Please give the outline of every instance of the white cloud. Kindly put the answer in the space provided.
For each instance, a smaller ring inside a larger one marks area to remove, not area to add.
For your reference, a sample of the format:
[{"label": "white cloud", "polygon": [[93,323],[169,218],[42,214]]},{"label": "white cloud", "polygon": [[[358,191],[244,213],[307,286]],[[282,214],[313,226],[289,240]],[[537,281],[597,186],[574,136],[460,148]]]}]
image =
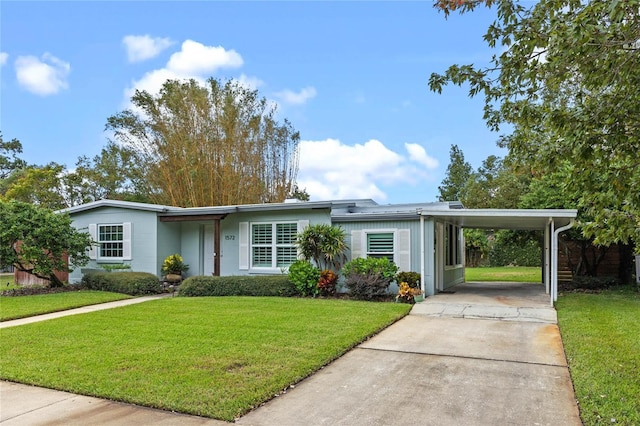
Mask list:
[{"label": "white cloud", "polygon": [[179,74],[200,76],[206,73],[211,73],[221,68],[237,68],[243,65],[243,58],[234,50],[227,50],[221,46],[206,46],[198,42],[187,40],[183,42],[180,52],[173,53],[167,65],[167,68]]},{"label": "white cloud", "polygon": [[153,38],[148,35],[138,36],[128,35],[123,38],[122,41],[126,48],[129,62],[138,62],[153,58],[167,48],[175,43],[168,38]]},{"label": "white cloud", "polygon": [[[142,78],[133,82],[131,87],[125,89],[125,108],[131,108],[130,99],[136,89],[145,90],[152,94],[157,94],[164,83],[168,79],[194,79],[202,83],[208,77],[217,70],[223,68],[236,68],[242,66],[243,60],[241,56],[233,50],[227,50],[220,46],[216,47],[207,46],[191,40],[187,40],[182,43],[180,51],[172,54],[165,67],[147,72]],[[258,85],[263,83],[258,79],[245,77],[244,83],[248,85],[254,84]]]},{"label": "white cloud", "polygon": [[27,90],[35,94],[45,96],[55,94],[64,89],[68,88],[67,78],[71,68],[69,63],[63,61],[46,52],[40,59],[34,56],[19,56],[15,62],[16,76],[19,84]]},{"label": "white cloud", "polygon": [[408,153],[408,157],[387,147],[380,141],[373,139],[362,144],[346,145],[334,138],[320,141],[301,141],[299,146],[300,152],[299,172],[297,182],[300,188],[305,188],[313,200],[343,199],[352,198],[372,198],[378,201],[385,201],[387,196],[382,187],[396,184],[415,185],[429,176],[425,170],[425,164],[429,169],[437,167],[437,161],[428,156],[424,148],[416,144],[405,144]]},{"label": "white cloud", "polygon": [[4,66],[7,61],[8,57],[8,53],[4,52],[0,52],[0,66]]},{"label": "white cloud", "polygon": [[282,91],[275,94],[280,100],[286,104],[295,105],[301,105],[307,102],[306,101],[315,97],[317,93],[315,88],[313,86],[309,86],[302,89],[297,93],[287,89],[287,90]]},{"label": "white cloud", "polygon": [[426,167],[429,169],[436,169],[439,165],[438,160],[428,155],[424,147],[418,144],[412,143],[405,143],[405,148],[409,154],[409,158],[413,161]]},{"label": "white cloud", "polygon": [[252,90],[256,90],[257,89],[264,84],[264,82],[258,78],[245,75],[246,74],[242,74],[237,78],[235,79],[237,82]]}]

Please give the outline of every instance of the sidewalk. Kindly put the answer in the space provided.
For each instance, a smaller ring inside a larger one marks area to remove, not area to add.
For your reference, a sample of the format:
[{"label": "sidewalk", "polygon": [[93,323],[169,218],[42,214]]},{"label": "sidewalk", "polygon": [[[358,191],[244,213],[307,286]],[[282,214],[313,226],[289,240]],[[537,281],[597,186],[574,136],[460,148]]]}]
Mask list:
[{"label": "sidewalk", "polygon": [[61,317],[86,313],[114,308],[124,306],[136,304],[173,296],[170,294],[161,294],[157,295],[145,296],[122,300],[86,306],[78,308],[30,317],[7,321],[0,322],[0,329],[33,323]]}]

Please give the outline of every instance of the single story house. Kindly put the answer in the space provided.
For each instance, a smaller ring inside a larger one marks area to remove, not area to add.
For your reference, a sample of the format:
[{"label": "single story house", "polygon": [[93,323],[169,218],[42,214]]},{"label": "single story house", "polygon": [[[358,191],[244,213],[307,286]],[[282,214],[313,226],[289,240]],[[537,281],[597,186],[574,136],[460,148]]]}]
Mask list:
[{"label": "single story house", "polygon": [[[76,229],[87,231],[98,244],[90,252],[91,261],[87,268],[96,268],[109,263],[128,263],[133,270],[161,275],[162,261],[169,255],[179,252],[190,267],[188,275],[234,275],[281,274],[297,259],[298,254],[294,244],[296,234],[311,224],[328,224],[342,227],[347,233],[348,257],[384,256],[395,262],[401,271],[421,272],[421,285],[426,295],[432,295],[465,281],[463,227],[495,229],[532,229],[545,231],[545,258],[542,275],[552,302],[557,296],[557,254],[557,234],[572,226],[577,210],[521,210],[465,209],[460,202],[443,202],[381,205],[370,199],[351,200],[309,201],[288,200],[282,203],[186,208],[111,200],[101,200],[61,210],[70,214]],[[75,270],[69,277],[70,282],[80,282],[82,270]]]}]

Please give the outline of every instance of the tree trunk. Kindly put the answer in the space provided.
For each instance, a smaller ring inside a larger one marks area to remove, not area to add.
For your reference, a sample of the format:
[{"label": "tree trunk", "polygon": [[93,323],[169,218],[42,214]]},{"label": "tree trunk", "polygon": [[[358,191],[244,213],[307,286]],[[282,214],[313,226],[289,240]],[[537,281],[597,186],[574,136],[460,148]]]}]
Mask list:
[{"label": "tree trunk", "polygon": [[633,277],[634,254],[633,252],[635,247],[631,244],[619,244],[618,248],[619,250],[619,265],[618,278],[622,284],[632,283]]},{"label": "tree trunk", "polygon": [[56,288],[63,287],[64,285],[64,283],[58,279],[58,277],[54,274],[49,274],[51,275],[47,278],[49,281],[49,287],[52,288]]}]

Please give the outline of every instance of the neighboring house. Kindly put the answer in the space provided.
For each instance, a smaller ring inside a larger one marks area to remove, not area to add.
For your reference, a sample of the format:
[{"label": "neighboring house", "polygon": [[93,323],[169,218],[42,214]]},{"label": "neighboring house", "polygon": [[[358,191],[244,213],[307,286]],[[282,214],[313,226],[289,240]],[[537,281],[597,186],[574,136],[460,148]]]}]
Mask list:
[{"label": "neighboring house", "polygon": [[[91,250],[89,269],[110,263],[123,263],[131,265],[131,269],[160,275],[162,262],[169,254],[180,253],[190,267],[188,275],[234,275],[281,274],[299,256],[294,243],[296,234],[311,224],[329,224],[342,227],[347,233],[348,259],[370,256],[388,257],[403,271],[421,272],[425,294],[431,295],[464,281],[464,244],[461,227],[524,229],[545,230],[545,266],[543,274],[547,289],[554,299],[552,283],[555,276],[551,253],[556,228],[570,225],[577,214],[575,210],[513,210],[465,209],[460,202],[448,202],[382,205],[368,199],[303,202],[291,199],[283,203],[187,208],[109,200],[102,200],[61,210],[70,214],[75,228],[89,232],[98,245]],[[77,270],[70,274],[70,282],[79,282],[83,271]]]}]

